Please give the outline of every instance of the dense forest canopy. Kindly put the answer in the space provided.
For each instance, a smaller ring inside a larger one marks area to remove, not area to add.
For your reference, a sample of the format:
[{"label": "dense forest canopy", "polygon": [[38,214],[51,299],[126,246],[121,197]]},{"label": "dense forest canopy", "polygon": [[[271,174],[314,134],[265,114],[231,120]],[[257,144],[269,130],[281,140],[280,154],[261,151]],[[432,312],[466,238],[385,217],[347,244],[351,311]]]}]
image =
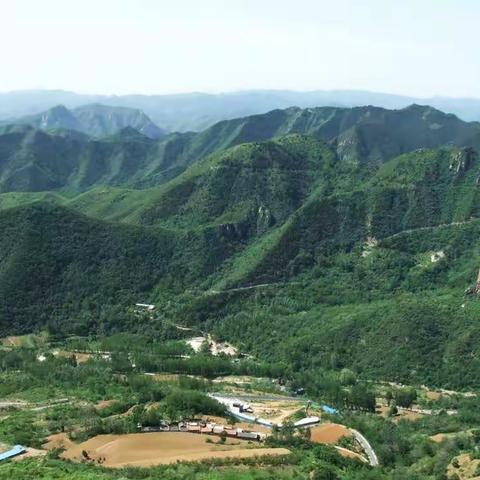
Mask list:
[{"label": "dense forest canopy", "polygon": [[[95,138],[71,129],[38,130],[38,125],[3,125],[0,141],[0,330],[3,335],[47,329],[61,335],[145,330],[156,336],[169,323],[205,328],[272,362],[289,362],[299,371],[316,366],[324,368],[351,368],[361,375],[400,380],[411,379],[459,388],[478,384],[478,303],[475,296],[464,297],[464,291],[474,283],[480,263],[479,234],[480,124],[464,122],[430,107],[412,106],[398,111],[373,107],[290,109],[221,122],[199,133],[171,134],[155,140],[129,127],[105,138]],[[131,309],[140,300],[157,305],[154,317],[139,323]]]}]

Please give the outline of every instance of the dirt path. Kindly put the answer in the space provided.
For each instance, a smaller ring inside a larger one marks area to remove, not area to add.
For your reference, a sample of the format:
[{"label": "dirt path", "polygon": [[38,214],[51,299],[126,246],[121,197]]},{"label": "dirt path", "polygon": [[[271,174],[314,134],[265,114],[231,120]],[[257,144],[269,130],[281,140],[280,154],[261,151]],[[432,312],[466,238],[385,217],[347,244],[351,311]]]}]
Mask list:
[{"label": "dirt path", "polygon": [[363,456],[351,450],[349,450],[345,448],[337,446],[334,447],[343,457],[357,459],[365,463],[368,463],[368,460]]},{"label": "dirt path", "polygon": [[222,290],[216,290],[212,289],[206,292],[206,295],[214,295],[219,294],[236,292],[252,290],[254,289],[265,288],[273,286],[278,286],[297,285],[301,282],[292,282],[282,283],[276,282],[278,283],[269,283],[253,285]]}]

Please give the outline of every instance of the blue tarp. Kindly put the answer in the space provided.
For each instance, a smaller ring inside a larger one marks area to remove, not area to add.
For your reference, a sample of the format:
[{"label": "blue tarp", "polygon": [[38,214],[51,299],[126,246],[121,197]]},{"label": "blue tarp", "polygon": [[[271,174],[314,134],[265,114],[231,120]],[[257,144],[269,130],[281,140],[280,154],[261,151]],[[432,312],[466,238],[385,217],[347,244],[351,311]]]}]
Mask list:
[{"label": "blue tarp", "polygon": [[0,461],[8,459],[16,456],[26,451],[26,448],[20,445],[16,445],[9,450],[0,454]]},{"label": "blue tarp", "polygon": [[326,405],[322,405],[321,407],[324,412],[331,414],[338,414],[338,410],[332,407]]}]

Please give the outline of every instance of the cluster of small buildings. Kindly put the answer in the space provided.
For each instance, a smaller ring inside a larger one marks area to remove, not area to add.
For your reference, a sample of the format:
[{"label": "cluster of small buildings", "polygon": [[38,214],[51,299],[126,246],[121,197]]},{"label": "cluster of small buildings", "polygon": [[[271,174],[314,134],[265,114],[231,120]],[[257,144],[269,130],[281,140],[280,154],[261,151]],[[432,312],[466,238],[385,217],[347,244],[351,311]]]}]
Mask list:
[{"label": "cluster of small buildings", "polygon": [[216,435],[247,440],[264,441],[266,437],[264,433],[252,431],[226,426],[212,422],[198,421],[194,421],[190,422],[181,422],[169,424],[163,423],[157,427],[143,427],[142,432],[180,432]]}]

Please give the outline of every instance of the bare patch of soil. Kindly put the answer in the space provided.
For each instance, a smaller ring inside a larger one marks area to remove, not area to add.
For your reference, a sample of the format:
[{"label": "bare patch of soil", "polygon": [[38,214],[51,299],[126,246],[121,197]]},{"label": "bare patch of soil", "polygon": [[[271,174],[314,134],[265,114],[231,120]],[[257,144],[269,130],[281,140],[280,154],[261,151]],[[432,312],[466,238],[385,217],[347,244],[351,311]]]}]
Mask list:
[{"label": "bare patch of soil", "polygon": [[316,443],[329,444],[336,444],[340,439],[344,437],[349,437],[353,435],[348,428],[342,425],[331,423],[326,423],[315,427],[311,428],[311,441]]},{"label": "bare patch of soil", "polygon": [[[285,455],[290,453],[287,449],[279,448],[256,448],[247,442],[229,437],[224,444],[219,443],[219,437],[186,433],[160,432],[156,433],[117,435],[101,435],[70,447],[61,456],[75,461],[85,461],[84,451],[88,454],[88,460],[109,467],[123,467],[128,465],[146,467],[161,464],[168,464],[180,461],[199,461],[212,458],[244,458],[268,455]],[[206,442],[209,437],[212,443]]]}]

